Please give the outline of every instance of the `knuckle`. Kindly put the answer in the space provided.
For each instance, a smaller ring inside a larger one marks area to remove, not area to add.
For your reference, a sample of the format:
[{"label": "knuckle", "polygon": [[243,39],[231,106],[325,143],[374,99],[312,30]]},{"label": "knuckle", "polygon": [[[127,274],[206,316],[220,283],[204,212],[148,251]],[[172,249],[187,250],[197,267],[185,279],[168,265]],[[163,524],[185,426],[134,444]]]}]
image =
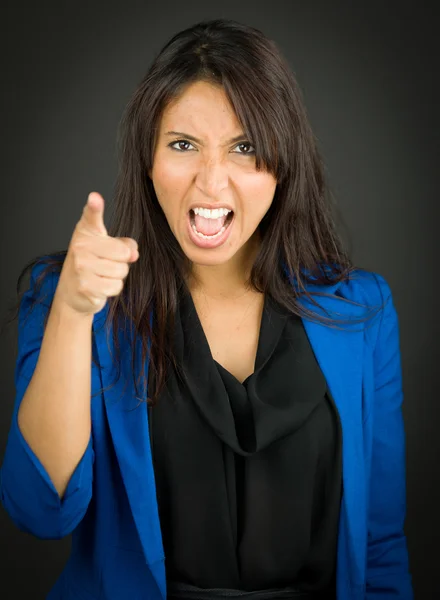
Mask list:
[{"label": "knuckle", "polygon": [[73,260],[74,265],[76,272],[80,272],[84,271],[85,267],[85,257],[80,254],[75,254]]},{"label": "knuckle", "polygon": [[106,296],[110,297],[118,295],[119,291],[117,288],[118,287],[117,285],[113,283],[113,284],[107,286],[105,292],[104,292]]},{"label": "knuckle", "polygon": [[77,238],[72,241],[70,247],[71,250],[73,255],[77,255],[83,253],[85,249],[85,244],[83,239]]},{"label": "knuckle", "polygon": [[122,290],[124,285],[122,280],[118,280],[116,286],[116,294],[119,294]]},{"label": "knuckle", "polygon": [[78,283],[78,291],[83,294],[87,292],[88,291],[88,287],[87,280],[84,278],[79,278]]}]

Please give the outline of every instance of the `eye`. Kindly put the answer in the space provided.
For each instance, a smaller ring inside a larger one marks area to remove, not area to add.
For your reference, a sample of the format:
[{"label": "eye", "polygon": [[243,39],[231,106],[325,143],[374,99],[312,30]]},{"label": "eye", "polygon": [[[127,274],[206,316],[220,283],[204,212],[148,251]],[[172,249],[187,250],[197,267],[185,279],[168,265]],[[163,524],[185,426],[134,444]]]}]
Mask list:
[{"label": "eye", "polygon": [[[187,144],[191,146],[192,145],[189,141],[184,139],[180,139],[170,143],[170,144],[167,145],[172,149],[182,153],[188,151],[185,149],[175,147],[176,144]],[[236,147],[249,147],[253,148],[251,144],[246,141],[244,141],[239,143]],[[255,154],[255,150],[251,150],[253,151],[241,152],[234,152],[234,153],[251,156]]]},{"label": "eye", "polygon": [[179,148],[175,148],[174,145],[177,144],[187,144],[191,145],[189,141],[182,139],[171,143],[167,145],[178,152],[184,152],[187,150],[183,150]]},{"label": "eye", "polygon": [[[240,142],[236,147],[243,146],[253,148],[253,147],[249,142],[245,141],[244,142]],[[248,155],[250,155],[251,156],[255,154],[255,149],[250,152],[239,152],[239,154]]]}]

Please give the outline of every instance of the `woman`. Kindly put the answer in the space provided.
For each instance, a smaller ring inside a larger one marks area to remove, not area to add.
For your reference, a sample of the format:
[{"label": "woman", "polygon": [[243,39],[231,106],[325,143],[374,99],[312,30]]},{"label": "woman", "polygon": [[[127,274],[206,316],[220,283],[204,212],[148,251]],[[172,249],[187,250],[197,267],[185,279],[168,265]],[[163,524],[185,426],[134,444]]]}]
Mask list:
[{"label": "woman", "polygon": [[59,538],[73,533],[71,557],[47,598],[155,599],[176,598],[335,598],[339,600],[413,598],[404,527],[405,509],[405,457],[398,322],[389,286],[381,275],[353,266],[335,230],[323,175],[323,168],[295,79],[276,45],[258,30],[233,21],[220,19],[200,23],[174,36],[161,51],[128,104],[122,123],[122,157],[110,229],[103,224],[104,198],[91,192],[67,250],[32,262],[31,284],[20,303],[15,407],[2,469],[1,501],[18,527],[40,538]]}]

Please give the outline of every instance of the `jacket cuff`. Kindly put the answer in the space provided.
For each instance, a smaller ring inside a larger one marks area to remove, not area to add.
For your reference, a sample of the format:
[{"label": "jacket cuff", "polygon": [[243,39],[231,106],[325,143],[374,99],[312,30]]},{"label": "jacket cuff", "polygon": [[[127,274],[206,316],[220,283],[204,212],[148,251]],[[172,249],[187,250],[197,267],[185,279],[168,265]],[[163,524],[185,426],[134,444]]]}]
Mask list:
[{"label": "jacket cuff", "polygon": [[[14,411],[3,463],[0,472],[0,497],[3,505],[18,528],[43,539],[59,539],[71,533],[84,515],[92,494],[92,489],[94,454],[91,435],[87,448],[72,475],[61,499],[45,468],[27,442],[18,425],[18,404]],[[18,383],[23,389],[17,389],[17,394],[23,394],[28,382],[23,376]]]}]

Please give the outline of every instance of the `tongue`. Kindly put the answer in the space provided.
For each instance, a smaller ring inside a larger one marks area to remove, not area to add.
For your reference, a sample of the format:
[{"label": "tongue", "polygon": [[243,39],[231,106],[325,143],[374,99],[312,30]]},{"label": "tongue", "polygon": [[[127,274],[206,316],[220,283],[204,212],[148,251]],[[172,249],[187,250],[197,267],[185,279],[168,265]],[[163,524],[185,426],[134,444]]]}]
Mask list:
[{"label": "tongue", "polygon": [[208,219],[203,217],[199,215],[194,215],[194,220],[197,231],[206,235],[213,235],[219,232],[226,220],[227,216],[224,216],[217,219]]}]

